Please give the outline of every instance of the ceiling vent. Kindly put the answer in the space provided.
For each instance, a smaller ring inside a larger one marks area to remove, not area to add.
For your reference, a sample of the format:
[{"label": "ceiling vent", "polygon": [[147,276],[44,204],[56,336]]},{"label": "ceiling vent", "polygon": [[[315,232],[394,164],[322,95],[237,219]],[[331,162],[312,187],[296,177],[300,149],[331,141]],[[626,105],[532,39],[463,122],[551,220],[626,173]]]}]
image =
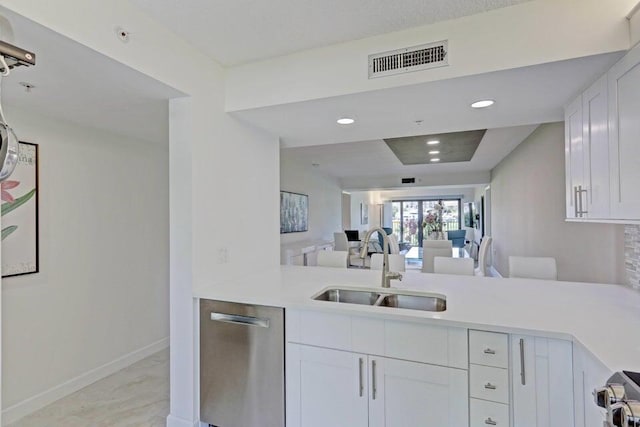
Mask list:
[{"label": "ceiling vent", "polygon": [[373,78],[423,70],[444,66],[448,66],[448,40],[407,48],[375,54],[369,55],[369,79]]}]

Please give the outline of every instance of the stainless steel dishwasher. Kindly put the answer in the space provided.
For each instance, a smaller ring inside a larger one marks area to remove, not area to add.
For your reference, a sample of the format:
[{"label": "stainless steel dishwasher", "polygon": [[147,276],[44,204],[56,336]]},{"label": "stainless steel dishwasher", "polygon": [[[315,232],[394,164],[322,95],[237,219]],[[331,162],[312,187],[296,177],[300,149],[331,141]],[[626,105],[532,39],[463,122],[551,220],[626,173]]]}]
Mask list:
[{"label": "stainless steel dishwasher", "polygon": [[283,427],[285,423],[284,370],[284,310],[279,308],[206,300],[200,300],[200,421],[218,427]]}]

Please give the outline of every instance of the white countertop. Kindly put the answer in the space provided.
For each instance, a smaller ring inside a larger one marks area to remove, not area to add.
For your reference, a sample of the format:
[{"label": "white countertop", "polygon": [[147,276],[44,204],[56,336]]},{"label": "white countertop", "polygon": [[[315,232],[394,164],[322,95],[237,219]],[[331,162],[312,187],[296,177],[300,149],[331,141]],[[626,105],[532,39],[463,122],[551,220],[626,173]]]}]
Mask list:
[{"label": "white countertop", "polygon": [[513,333],[519,333],[572,340],[582,345],[612,371],[627,370],[640,371],[640,293],[624,286],[522,279],[507,279],[427,274],[416,271],[407,271],[402,282],[392,281],[392,287],[445,294],[447,301],[447,310],[440,313],[318,301],[310,299],[316,293],[329,286],[379,287],[381,272],[368,270],[283,266],[276,269],[244,276],[222,283],[216,283],[194,289],[194,297],[288,308],[309,309],[369,315],[378,317],[412,319],[449,325]]}]

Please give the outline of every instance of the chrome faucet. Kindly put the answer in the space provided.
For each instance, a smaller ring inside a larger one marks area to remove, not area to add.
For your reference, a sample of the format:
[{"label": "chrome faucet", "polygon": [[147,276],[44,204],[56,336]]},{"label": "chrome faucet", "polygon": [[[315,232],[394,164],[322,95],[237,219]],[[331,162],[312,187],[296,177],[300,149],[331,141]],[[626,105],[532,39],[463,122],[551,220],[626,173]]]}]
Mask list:
[{"label": "chrome faucet", "polygon": [[369,230],[365,236],[363,246],[360,255],[362,259],[366,258],[368,251],[368,247],[371,236],[374,232],[378,232],[383,238],[383,260],[382,279],[381,286],[384,288],[390,288],[390,284],[391,280],[402,280],[402,275],[398,272],[389,272],[389,263],[390,243],[386,231],[379,227],[374,227]]}]

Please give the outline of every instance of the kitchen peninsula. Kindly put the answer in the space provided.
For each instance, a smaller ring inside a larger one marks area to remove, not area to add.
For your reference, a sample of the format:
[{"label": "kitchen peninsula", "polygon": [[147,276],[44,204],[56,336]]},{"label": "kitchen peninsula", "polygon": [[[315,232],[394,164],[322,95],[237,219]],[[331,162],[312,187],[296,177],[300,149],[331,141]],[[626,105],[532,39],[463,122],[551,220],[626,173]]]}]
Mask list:
[{"label": "kitchen peninsula", "polygon": [[[402,425],[404,419],[423,425],[494,425],[602,426],[603,414],[593,402],[592,391],[605,383],[609,376],[620,369],[640,371],[640,294],[628,288],[613,285],[438,275],[408,272],[402,282],[393,281],[391,288],[439,294],[446,296],[446,311],[434,312],[312,300],[327,287],[373,288],[379,291],[380,272],[370,271],[284,266],[274,270],[194,289],[194,298],[279,307],[285,308],[287,359],[287,425],[321,425],[332,420],[351,420],[352,425]],[[410,399],[412,390],[427,394],[438,410],[425,418],[425,411],[435,411],[434,406]],[[610,332],[618,324],[634,336],[612,342]],[[310,398],[320,405],[335,404],[335,410],[319,416]],[[304,368],[315,365],[323,375],[317,384]],[[352,393],[350,382],[359,383],[360,390]],[[352,404],[340,406],[340,398]],[[406,392],[400,400],[394,393]],[[342,383],[331,384],[332,377]]]}]

